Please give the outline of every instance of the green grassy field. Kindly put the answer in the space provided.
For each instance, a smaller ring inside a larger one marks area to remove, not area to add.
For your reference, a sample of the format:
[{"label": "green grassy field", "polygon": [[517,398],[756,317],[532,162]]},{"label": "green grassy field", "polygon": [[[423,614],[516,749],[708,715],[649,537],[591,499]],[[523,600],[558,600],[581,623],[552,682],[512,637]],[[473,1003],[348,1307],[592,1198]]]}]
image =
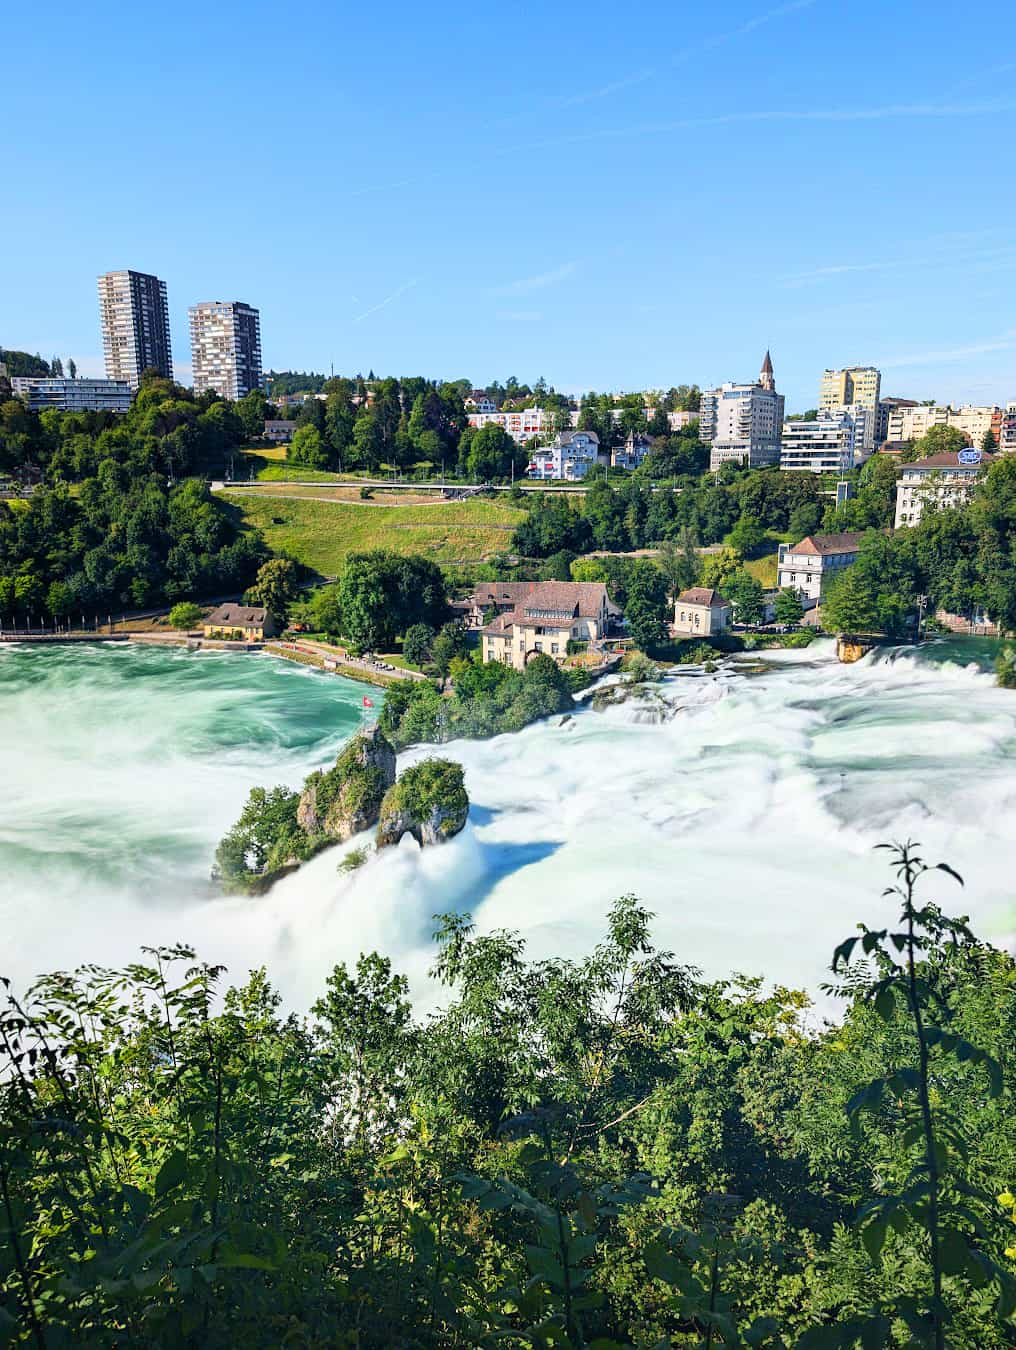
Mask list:
[{"label": "green grassy field", "polygon": [[768,530],[766,550],[772,547],[774,552],[766,551],[759,556],[745,562],[745,569],[768,589],[775,588],[777,584],[777,564],[778,554],[775,550],[780,542],[792,542],[789,535],[775,530]]},{"label": "green grassy field", "polygon": [[476,499],[417,506],[373,506],[305,498],[258,497],[228,490],[216,495],[234,505],[246,523],[260,531],[273,551],[288,554],[323,576],[337,575],[347,554],[381,548],[403,554],[418,554],[440,563],[477,563],[509,549],[512,532],[525,513],[504,503]]}]

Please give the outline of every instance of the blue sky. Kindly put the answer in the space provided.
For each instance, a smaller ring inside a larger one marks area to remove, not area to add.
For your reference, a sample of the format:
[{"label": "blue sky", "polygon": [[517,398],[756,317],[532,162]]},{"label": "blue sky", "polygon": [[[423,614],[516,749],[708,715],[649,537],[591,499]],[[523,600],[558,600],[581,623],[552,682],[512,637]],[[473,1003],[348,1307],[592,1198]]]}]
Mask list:
[{"label": "blue sky", "polygon": [[5,162],[0,195],[0,345],[74,356],[84,374],[102,371],[95,275],[115,266],[156,272],[168,282],[178,375],[189,376],[186,306],[200,299],[242,299],[260,307],[266,366],[492,379],[545,377],[562,389],[636,388],[754,377],[767,344],[790,408],[813,406],[823,365],[879,363],[886,393],[977,402],[1016,400],[1016,181],[1011,170],[1016,111],[1016,8],[1004,0],[814,0],[740,0],[719,4],[391,5],[178,3],[169,9],[56,0],[40,16],[19,5],[4,20]]}]

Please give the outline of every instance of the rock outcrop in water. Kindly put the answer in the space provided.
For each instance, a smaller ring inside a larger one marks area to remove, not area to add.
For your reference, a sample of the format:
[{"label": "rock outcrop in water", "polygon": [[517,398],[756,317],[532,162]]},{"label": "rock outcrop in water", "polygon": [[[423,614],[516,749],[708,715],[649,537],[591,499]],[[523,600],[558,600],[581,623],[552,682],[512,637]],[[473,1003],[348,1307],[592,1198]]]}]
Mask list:
[{"label": "rock outcrop in water", "polygon": [[378,725],[357,734],[339,756],[333,768],[311,774],[299,794],[282,787],[253,789],[240,819],[218,845],[212,877],[229,893],[260,894],[328,846],[344,842],[378,823],[377,846],[395,844],[408,832],[423,846],[448,840],[464,827],[469,807],[461,765],[447,760],[428,760],[413,766],[396,782],[396,753]]},{"label": "rock outcrop in water", "polygon": [[444,842],[460,832],[466,823],[469,806],[461,765],[445,759],[429,759],[410,767],[386,793],[381,807],[376,839],[379,847],[397,844],[407,832],[422,846]]},{"label": "rock outcrop in water", "polygon": [[297,823],[308,836],[323,836],[330,841],[343,842],[377,823],[384,796],[396,780],[396,759],[394,750],[378,725],[356,735],[339,756],[333,769],[314,773],[306,780],[297,811]]}]

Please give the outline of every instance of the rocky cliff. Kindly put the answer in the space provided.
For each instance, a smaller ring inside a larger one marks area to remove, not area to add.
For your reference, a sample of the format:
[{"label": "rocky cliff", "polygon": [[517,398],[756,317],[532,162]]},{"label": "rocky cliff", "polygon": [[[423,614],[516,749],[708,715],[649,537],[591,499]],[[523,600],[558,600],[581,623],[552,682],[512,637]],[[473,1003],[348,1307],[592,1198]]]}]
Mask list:
[{"label": "rocky cliff", "polygon": [[376,838],[378,847],[397,844],[407,832],[422,846],[443,842],[460,832],[466,823],[469,806],[461,765],[448,760],[431,759],[412,766],[385,794],[381,807]]},{"label": "rocky cliff", "polygon": [[332,769],[314,773],[306,780],[297,811],[297,823],[307,835],[313,837],[324,836],[337,842],[343,842],[377,822],[384,796],[396,781],[396,752],[376,724],[356,735],[340,755]]}]

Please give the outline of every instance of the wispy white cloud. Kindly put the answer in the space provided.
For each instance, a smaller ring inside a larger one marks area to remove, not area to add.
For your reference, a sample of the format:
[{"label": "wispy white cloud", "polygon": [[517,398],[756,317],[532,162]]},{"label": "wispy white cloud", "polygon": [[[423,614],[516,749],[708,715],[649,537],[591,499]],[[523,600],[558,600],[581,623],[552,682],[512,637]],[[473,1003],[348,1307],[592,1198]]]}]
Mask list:
[{"label": "wispy white cloud", "polygon": [[930,260],[926,258],[910,258],[885,261],[873,261],[861,263],[832,264],[785,276],[781,280],[790,285],[804,284],[809,281],[826,279],[847,274],[878,272],[913,266],[926,265]]},{"label": "wispy white cloud", "polygon": [[820,266],[782,277],[784,285],[799,286],[843,276],[868,273],[900,271],[913,268],[932,267],[939,269],[961,267],[969,272],[982,264],[989,264],[993,270],[1007,265],[1016,259],[1012,243],[989,248],[971,249],[965,245],[970,236],[956,235],[953,241],[959,248],[950,248],[948,236],[941,236],[938,246],[933,238],[919,244],[915,242],[914,247],[932,247],[927,254],[915,253],[896,259],[837,263]]},{"label": "wispy white cloud", "polygon": [[775,20],[805,9],[811,8],[818,0],[790,0],[790,2],[774,8],[748,19],[736,28],[724,33],[713,34],[702,41],[677,54],[673,59],[674,64],[681,64],[704,51],[713,50],[718,46],[746,35]]},{"label": "wispy white cloud", "polygon": [[1016,62],[1006,61],[961,81],[957,84],[951,85],[947,91],[948,96],[952,97],[971,88],[983,87],[986,82],[1016,69]]},{"label": "wispy white cloud", "polygon": [[[487,160],[511,158],[538,151],[565,148],[580,144],[670,135],[713,127],[766,123],[845,123],[927,119],[945,120],[997,116],[1016,112],[1016,97],[1006,96],[972,103],[944,102],[899,103],[855,108],[758,109],[661,121],[636,123],[624,126],[556,135],[497,147],[486,153]],[[408,184],[434,180],[445,175],[445,168],[440,168],[418,175],[412,179],[401,179],[356,190],[350,196],[400,189]]]},{"label": "wispy white cloud", "polygon": [[955,348],[928,351],[880,361],[879,365],[883,370],[914,366],[932,365],[964,360],[968,358],[998,351],[1010,350],[1016,346],[1016,329],[1010,329],[1000,335]]},{"label": "wispy white cloud", "polygon": [[561,98],[555,103],[558,108],[573,107],[605,98],[646,82],[656,75],[656,69],[649,68],[622,79],[611,82],[596,89]]},{"label": "wispy white cloud", "polygon": [[[701,41],[688,47],[671,58],[671,65],[683,64],[698,55],[744,36],[773,21],[812,7],[819,0],[792,0],[786,3],[754,16],[728,32],[711,34]],[[607,98],[649,81],[658,73],[655,67],[649,67],[627,77],[609,82],[598,88],[564,97],[556,101],[556,106],[560,108],[574,107]]]},{"label": "wispy white cloud", "polygon": [[357,324],[388,306],[405,293],[417,285],[420,278],[414,278],[401,286],[395,291],[376,304],[350,320],[352,324]]},{"label": "wispy white cloud", "polygon": [[490,292],[494,295],[516,295],[541,290],[564,281],[571,277],[577,269],[579,263],[574,260],[565,263],[549,271],[515,280],[495,288]]}]

